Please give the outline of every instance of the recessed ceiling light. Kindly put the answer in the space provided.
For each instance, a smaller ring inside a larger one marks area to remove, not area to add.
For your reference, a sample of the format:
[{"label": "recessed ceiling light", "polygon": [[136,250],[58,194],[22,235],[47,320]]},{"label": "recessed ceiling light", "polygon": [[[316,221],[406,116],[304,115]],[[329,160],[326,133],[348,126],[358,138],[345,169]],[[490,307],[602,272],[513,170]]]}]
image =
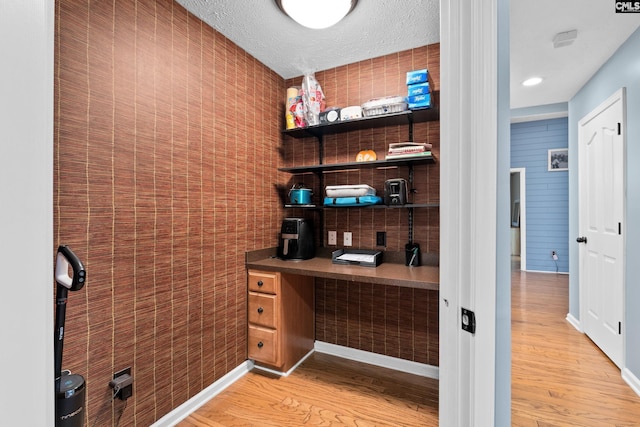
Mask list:
[{"label": "recessed ceiling light", "polygon": [[303,26],[313,29],[323,29],[334,25],[344,18],[356,5],[357,0],[275,0],[278,6],[284,13]]},{"label": "recessed ceiling light", "polygon": [[532,77],[522,82],[522,85],[525,86],[533,86],[537,85],[541,83],[543,79],[540,77]]}]

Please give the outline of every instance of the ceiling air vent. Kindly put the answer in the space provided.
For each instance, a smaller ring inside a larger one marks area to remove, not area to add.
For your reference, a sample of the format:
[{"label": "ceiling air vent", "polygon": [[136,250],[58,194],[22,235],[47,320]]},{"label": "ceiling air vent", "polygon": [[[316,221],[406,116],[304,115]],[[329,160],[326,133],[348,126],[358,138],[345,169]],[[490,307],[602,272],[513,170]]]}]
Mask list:
[{"label": "ceiling air vent", "polygon": [[577,30],[570,30],[572,31],[563,32],[559,33],[554,36],[553,41],[554,48],[558,48],[567,46],[573,43],[577,36]]}]

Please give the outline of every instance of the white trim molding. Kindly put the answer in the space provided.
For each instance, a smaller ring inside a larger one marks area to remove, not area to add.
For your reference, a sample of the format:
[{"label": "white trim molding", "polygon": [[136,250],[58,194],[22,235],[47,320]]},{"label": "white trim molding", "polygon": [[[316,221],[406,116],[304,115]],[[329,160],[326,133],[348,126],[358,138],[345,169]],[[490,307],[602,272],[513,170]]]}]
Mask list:
[{"label": "white trim molding", "polygon": [[640,396],[640,379],[635,376],[628,368],[623,368],[621,372],[623,380],[624,380],[637,395]]},{"label": "white trim molding", "polygon": [[421,376],[435,379],[439,379],[439,369],[437,366],[429,365],[392,357],[370,352],[318,341],[316,341],[314,347],[316,352],[328,354],[347,359],[372,365]]},{"label": "white trim molding", "polygon": [[[492,426],[496,424],[496,386],[497,382],[496,357],[496,309],[497,305],[498,269],[498,238],[505,238],[504,252],[508,256],[509,223],[498,229],[498,218],[508,218],[508,185],[503,197],[498,195],[498,141],[503,125],[508,136],[508,118],[501,124],[502,115],[508,115],[508,104],[502,113],[498,110],[505,97],[508,103],[508,62],[500,65],[498,30],[502,19],[508,23],[508,14],[499,16],[499,12],[508,12],[508,2],[500,0],[482,0],[471,2],[443,0],[441,4],[441,102],[440,111],[441,140],[440,153],[440,234],[447,237],[440,240],[440,363],[439,424],[445,426],[461,427]],[[474,334],[461,330],[462,307],[474,312],[477,326]],[[500,410],[510,413],[510,395],[499,398]],[[500,378],[509,378],[509,371],[500,364]],[[508,182],[508,162],[504,161],[504,175],[499,176]],[[509,260],[506,256],[504,268],[507,272]],[[499,215],[498,204],[505,211]]]},{"label": "white trim molding", "polygon": [[579,319],[578,319],[570,313],[568,313],[566,317],[566,319],[575,329],[581,333],[585,333],[584,332],[581,326]]},{"label": "white trim molding", "polygon": [[151,427],[171,427],[176,425],[214,397],[241,378],[254,368],[254,361],[248,360],[237,367],[190,399],[167,414],[155,422]]}]

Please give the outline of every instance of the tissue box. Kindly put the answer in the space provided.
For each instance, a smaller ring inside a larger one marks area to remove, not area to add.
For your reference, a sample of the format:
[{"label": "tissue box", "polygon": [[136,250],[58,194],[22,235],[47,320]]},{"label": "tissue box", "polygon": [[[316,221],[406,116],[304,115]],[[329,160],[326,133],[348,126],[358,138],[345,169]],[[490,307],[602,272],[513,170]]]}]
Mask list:
[{"label": "tissue box", "polygon": [[431,106],[431,94],[427,93],[427,94],[411,96],[407,97],[407,101],[409,109],[427,108]]},{"label": "tissue box", "polygon": [[414,96],[428,94],[430,93],[430,87],[428,82],[423,82],[425,83],[420,83],[416,84],[408,85],[408,96]]},{"label": "tissue box", "polygon": [[406,79],[406,84],[409,85],[426,82],[429,80],[428,71],[427,69],[423,69],[419,70],[415,70],[407,72]]},{"label": "tissue box", "polygon": [[341,121],[343,121],[361,118],[363,117],[362,110],[363,109],[359,106],[351,106],[343,108],[340,111],[340,115]]}]

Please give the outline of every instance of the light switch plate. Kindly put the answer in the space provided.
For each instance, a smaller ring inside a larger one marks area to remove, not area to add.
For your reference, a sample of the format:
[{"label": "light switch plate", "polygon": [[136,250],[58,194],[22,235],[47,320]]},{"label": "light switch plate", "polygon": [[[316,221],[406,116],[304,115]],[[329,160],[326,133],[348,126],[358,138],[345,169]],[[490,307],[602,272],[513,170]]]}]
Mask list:
[{"label": "light switch plate", "polygon": [[344,246],[352,246],[352,232],[344,232],[343,237],[343,242]]},{"label": "light switch plate", "polygon": [[328,231],[328,245],[337,245],[337,232],[335,231]]}]

